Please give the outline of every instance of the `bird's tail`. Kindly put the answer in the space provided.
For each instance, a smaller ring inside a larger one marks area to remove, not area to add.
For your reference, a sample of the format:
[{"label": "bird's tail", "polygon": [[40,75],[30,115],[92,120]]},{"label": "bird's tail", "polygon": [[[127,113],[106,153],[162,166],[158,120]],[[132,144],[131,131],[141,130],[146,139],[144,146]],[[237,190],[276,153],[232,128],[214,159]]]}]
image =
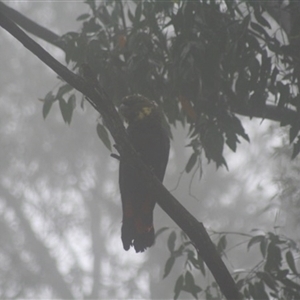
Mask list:
[{"label": "bird's tail", "polygon": [[124,249],[127,250],[132,246],[134,246],[136,252],[142,252],[153,245],[155,240],[155,237],[153,223],[153,212],[150,214],[139,214],[129,218],[123,218],[123,222],[121,234]]}]

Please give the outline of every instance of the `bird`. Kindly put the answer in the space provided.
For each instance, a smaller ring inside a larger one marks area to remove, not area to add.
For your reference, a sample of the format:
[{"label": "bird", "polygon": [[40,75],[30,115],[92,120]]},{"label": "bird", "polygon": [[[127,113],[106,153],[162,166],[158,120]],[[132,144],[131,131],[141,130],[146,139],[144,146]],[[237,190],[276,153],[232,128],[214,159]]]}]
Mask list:
[{"label": "bird", "polygon": [[[135,94],[126,97],[121,100],[119,111],[128,125],[126,130],[129,140],[141,159],[152,171],[158,179],[162,182],[164,177],[169,157],[170,143],[170,139],[168,133],[163,124],[163,117],[156,104],[140,94]],[[119,184],[123,211],[121,235],[124,250],[129,250],[132,245],[137,253],[143,252],[154,244],[155,240],[155,233],[153,223],[153,213],[156,201],[150,186],[140,174],[139,170],[128,161],[124,160],[121,155],[119,169]]]}]

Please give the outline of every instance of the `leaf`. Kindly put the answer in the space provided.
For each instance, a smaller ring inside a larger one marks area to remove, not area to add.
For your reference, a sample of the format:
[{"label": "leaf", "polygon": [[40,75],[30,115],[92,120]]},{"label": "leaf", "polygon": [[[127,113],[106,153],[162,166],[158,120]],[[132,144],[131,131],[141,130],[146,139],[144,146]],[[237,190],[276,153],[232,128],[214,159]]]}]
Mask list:
[{"label": "leaf", "polygon": [[173,230],[169,236],[168,241],[168,243],[167,241],[169,251],[172,252],[174,251],[176,238],[176,232],[174,231]]},{"label": "leaf", "polygon": [[51,93],[53,92],[48,92],[45,97],[44,99],[39,99],[42,100],[44,102],[43,107],[43,112],[42,110],[43,116],[44,120],[45,119],[50,111],[51,108],[53,103],[55,100],[55,98],[53,94]]},{"label": "leaf", "polygon": [[98,136],[109,151],[112,151],[111,143],[109,137],[108,133],[106,129],[102,124],[98,123],[97,126],[97,132]]},{"label": "leaf", "polygon": [[84,13],[86,14],[80,14],[82,15],[78,16],[76,20],[79,21],[84,20],[90,17],[90,14],[88,13]]},{"label": "leaf", "polygon": [[256,23],[252,22],[250,24],[253,29],[261,34],[265,36],[269,36],[268,35],[264,28],[260,25]]},{"label": "leaf", "polygon": [[287,251],[286,254],[286,260],[288,264],[288,265],[294,274],[298,275],[298,273],[296,268],[295,261],[293,255],[291,251]]},{"label": "leaf", "polygon": [[135,22],[139,22],[141,18],[142,10],[142,4],[141,2],[139,3],[138,4],[135,11]]},{"label": "leaf", "polygon": [[185,169],[186,173],[189,173],[195,165],[197,161],[198,153],[194,152],[190,157],[187,164],[186,165]]},{"label": "leaf", "polygon": [[163,278],[166,278],[169,274],[175,262],[175,258],[174,256],[170,256],[165,265]]},{"label": "leaf", "polygon": [[230,149],[234,152],[236,151],[237,146],[237,142],[239,142],[238,138],[236,137],[235,133],[234,133],[230,131],[228,132],[226,132],[226,143]]},{"label": "leaf", "polygon": [[260,244],[260,250],[262,254],[262,256],[265,258],[266,257],[267,249],[268,242],[267,239],[263,239]]},{"label": "leaf", "polygon": [[56,95],[56,99],[60,99],[62,97],[67,93],[73,89],[73,87],[72,86],[68,84],[65,84],[61,86],[58,91]]},{"label": "leaf", "polygon": [[199,267],[201,271],[201,272],[203,275],[204,276],[206,275],[205,266],[202,258],[198,253],[198,261]]},{"label": "leaf", "polygon": [[257,58],[252,58],[250,62],[249,63],[249,67],[251,74],[250,81],[252,89],[253,88],[254,88],[258,81],[260,68],[260,64]]},{"label": "leaf", "polygon": [[247,29],[248,28],[251,16],[249,13],[246,17],[242,16],[244,18],[243,21],[242,21],[240,26],[242,31],[244,32],[246,28]]},{"label": "leaf", "polygon": [[96,6],[95,1],[96,0],[85,0],[84,3],[88,4],[93,11],[94,11]]},{"label": "leaf", "polygon": [[297,125],[293,125],[295,126],[291,126],[289,132],[289,140],[291,144],[297,136],[299,131],[299,126]]},{"label": "leaf", "polygon": [[259,12],[259,11],[255,9],[254,12],[255,17],[258,23],[259,23],[265,27],[269,28],[270,30],[271,28],[271,26],[267,20],[262,16],[262,12]]},{"label": "leaf", "polygon": [[185,284],[188,289],[192,287],[195,283],[194,278],[190,271],[187,271],[185,275]]},{"label": "leaf", "polygon": [[256,292],[254,287],[252,283],[249,283],[248,288],[250,296],[252,296],[253,299],[256,299]]},{"label": "leaf", "polygon": [[226,235],[223,235],[218,242],[217,246],[217,250],[221,255],[226,248],[227,244],[227,242]]},{"label": "leaf", "polygon": [[184,279],[183,275],[180,275],[177,280],[175,284],[174,291],[174,298],[175,300],[179,298],[178,297],[180,293],[181,289],[182,290]]},{"label": "leaf", "polygon": [[296,143],[294,143],[293,148],[292,159],[293,159],[299,154],[300,150],[300,137],[298,137],[298,139]]},{"label": "leaf", "polygon": [[74,109],[76,106],[76,98],[75,94],[74,94],[70,95],[70,96],[68,100],[68,104],[74,111]]},{"label": "leaf", "polygon": [[185,277],[185,291],[186,291],[192,294],[195,299],[197,299],[197,292],[195,292],[195,283],[193,275],[192,276],[191,272],[187,271]]},{"label": "leaf", "polygon": [[282,261],[281,250],[277,245],[278,244],[272,241],[271,241],[268,246],[266,260],[265,266],[264,267],[265,271],[270,272],[274,271],[278,272],[281,265],[282,265]]},{"label": "leaf", "polygon": [[62,97],[60,98],[59,99],[59,105],[60,109],[64,122],[69,124],[70,117],[72,113],[72,109],[71,111],[68,105]]},{"label": "leaf", "polygon": [[130,9],[128,7],[128,17],[132,24],[133,22],[134,24],[134,17]]},{"label": "leaf", "polygon": [[255,297],[256,295],[255,299],[269,299],[267,292],[266,292],[264,284],[260,281],[259,282],[255,282],[254,287],[255,293]]},{"label": "leaf", "polygon": [[257,272],[257,276],[263,280],[268,287],[275,291],[277,291],[277,284],[275,280],[268,272]]},{"label": "leaf", "polygon": [[215,161],[217,168],[223,165],[228,169],[227,163],[226,162],[222,154],[223,152],[224,143],[224,139],[223,135],[215,124],[210,124],[206,131],[204,135],[203,141],[203,145],[205,152],[207,158],[209,162],[212,158],[212,160]]},{"label": "leaf", "polygon": [[279,74],[279,71],[277,67],[275,66],[273,69],[271,76],[271,85],[274,85],[275,82],[278,74]]},{"label": "leaf", "polygon": [[249,251],[249,250],[253,245],[258,243],[262,243],[263,240],[265,240],[265,236],[263,235],[257,235],[259,236],[255,236],[250,239],[247,246],[247,250]]},{"label": "leaf", "polygon": [[236,286],[238,290],[242,290],[241,289],[245,284],[245,279],[238,279],[240,280],[236,281]]},{"label": "leaf", "polygon": [[287,84],[283,84],[282,82],[278,82],[277,85],[278,90],[280,94],[280,96],[278,106],[279,107],[281,108],[285,106],[286,102],[287,104],[289,100],[290,91],[289,90],[289,85]]}]

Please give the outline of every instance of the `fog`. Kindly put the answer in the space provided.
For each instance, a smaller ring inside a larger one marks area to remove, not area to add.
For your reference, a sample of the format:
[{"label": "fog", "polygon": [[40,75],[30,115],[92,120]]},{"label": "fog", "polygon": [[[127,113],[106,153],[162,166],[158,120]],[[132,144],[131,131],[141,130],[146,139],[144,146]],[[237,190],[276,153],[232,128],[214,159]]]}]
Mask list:
[{"label": "fog", "polygon": [[[155,211],[155,228],[169,227],[170,229],[159,235],[154,246],[142,254],[136,254],[133,249],[127,252],[123,250],[120,237],[121,219],[121,204],[118,186],[118,163],[98,138],[96,130],[98,113],[85,101],[83,110],[78,102],[70,125],[64,123],[57,103],[53,106],[45,121],[42,114],[43,99],[47,93],[58,85],[59,81],[54,73],[1,27],[0,34],[0,145],[0,298],[55,298],[148,299],[172,299],[175,282],[185,267],[183,259],[179,260],[169,276],[163,280],[164,265],[169,255],[167,241],[169,233],[174,229],[180,237],[180,230],[157,204]],[[230,170],[223,168],[217,169],[213,163],[209,164],[203,154],[202,171],[193,169],[188,175],[184,171],[191,149],[186,147],[188,143],[187,130],[180,125],[172,129],[171,155],[164,183],[173,194],[199,221],[203,222],[215,241],[218,237],[217,232],[242,232],[248,234],[254,229],[271,230],[275,227],[297,239],[298,216],[288,200],[296,196],[285,189],[287,183],[291,187],[293,178],[285,178],[295,162],[289,162],[290,148],[282,147],[288,137],[285,130],[269,121],[245,119],[244,123],[251,142],[242,141],[235,154],[227,148],[225,156]],[[35,21],[60,35],[80,28],[80,22],[76,21],[77,16],[89,9],[81,1],[59,2],[7,1],[9,5]],[[228,252],[225,262],[230,270],[246,269],[255,263],[256,251],[247,254],[243,236],[231,234],[228,241],[232,250]],[[64,64],[64,52],[35,37],[40,44],[56,58]],[[202,287],[212,281],[212,276],[203,277],[195,272],[196,279]],[[187,294],[182,293],[181,297],[185,298]]]}]

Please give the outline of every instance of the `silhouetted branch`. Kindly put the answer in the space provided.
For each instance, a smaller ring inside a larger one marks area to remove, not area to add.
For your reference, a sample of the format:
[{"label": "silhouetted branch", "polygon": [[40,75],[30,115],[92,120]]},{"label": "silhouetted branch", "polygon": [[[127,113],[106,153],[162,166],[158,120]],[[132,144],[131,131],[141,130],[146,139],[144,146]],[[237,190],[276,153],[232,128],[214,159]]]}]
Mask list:
[{"label": "silhouetted branch", "polygon": [[294,110],[286,108],[278,108],[277,106],[273,105],[265,105],[264,109],[258,110],[254,110],[250,108],[245,106],[235,107],[232,108],[233,112],[244,116],[266,119],[273,121],[279,122],[283,125],[290,125],[294,123],[297,118],[299,118],[299,117],[298,113]]},{"label": "silhouetted branch", "polygon": [[51,44],[52,44],[64,50],[63,43],[59,40],[60,38],[61,37],[50,30],[42,26],[31,20],[22,14],[6,5],[2,2],[0,2],[0,12],[8,17],[25,30],[38,37],[46,41]]},{"label": "silhouetted branch", "polygon": [[169,192],[160,182],[143,162],[139,157],[131,145],[128,139],[122,122],[113,104],[103,89],[98,84],[96,85],[84,79],[73,73],[57,61],[48,53],[28,36],[16,25],[10,20],[0,13],[0,25],[10,33],[24,45],[28,49],[38,57],[62,78],[68,83],[87,97],[90,104],[101,114],[104,121],[118,147],[121,157],[130,160],[135,167],[139,169],[142,177],[151,186],[158,203],[162,208],[177,224],[189,237],[199,254],[203,259],[212,273],[222,292],[227,299],[241,299],[240,295],[230,274],[218,253],[203,225],[186,210]]}]

